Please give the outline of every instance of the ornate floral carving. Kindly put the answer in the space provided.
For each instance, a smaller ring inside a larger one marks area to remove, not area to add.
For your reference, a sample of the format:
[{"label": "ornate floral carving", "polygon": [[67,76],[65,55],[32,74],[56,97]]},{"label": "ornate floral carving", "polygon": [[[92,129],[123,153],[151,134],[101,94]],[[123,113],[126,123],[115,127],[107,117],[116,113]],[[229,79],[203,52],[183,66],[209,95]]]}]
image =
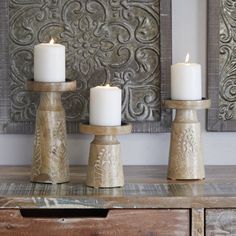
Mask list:
[{"label": "ornate floral carving", "polygon": [[41,146],[40,142],[41,136],[39,127],[37,127],[35,131],[34,149],[33,157],[33,161],[31,173],[33,179],[38,176],[40,175],[41,171],[42,160],[41,153]]},{"label": "ornate floral carving", "polygon": [[95,182],[97,186],[101,186],[105,175],[106,176],[109,178],[107,179],[112,178],[112,174],[113,170],[112,166],[117,166],[113,159],[114,159],[110,149],[109,147],[104,147],[99,150],[97,159],[94,165],[94,182]]},{"label": "ornate floral carving", "polygon": [[[34,149],[33,160],[32,171],[31,175],[33,180],[38,180],[39,176],[43,176],[47,174],[47,180],[54,182],[65,180],[69,180],[69,162],[66,151],[66,136],[65,138],[66,130],[66,123],[62,120],[57,120],[55,127],[50,131],[52,132],[51,143],[50,142],[46,144],[44,143],[45,138],[43,132],[42,127],[39,125],[36,126],[35,137]],[[43,167],[41,163],[46,163],[48,170]],[[38,118],[37,121],[42,123],[45,121]],[[46,146],[44,145],[49,145],[45,151]],[[46,171],[47,173],[43,173]]]},{"label": "ornate floral carving", "polygon": [[107,0],[103,1],[89,0],[36,0],[21,1],[17,0],[10,0],[10,47],[11,69],[10,81],[11,93],[11,117],[13,121],[32,121],[35,117],[36,107],[38,99],[29,95],[25,88],[25,81],[33,77],[33,46],[41,42],[48,42],[51,37],[55,38],[56,42],[64,44],[67,49],[67,78],[78,80],[78,91],[74,93],[69,93],[62,96],[67,115],[67,120],[74,121],[81,119],[87,119],[88,113],[88,97],[90,87],[107,83],[119,86],[123,89],[123,115],[125,120],[132,121],[158,121],[160,117],[160,88],[159,79],[160,75],[159,25],[160,11],[159,0],[142,0],[138,1],[130,0]]},{"label": "ornate floral carving", "polygon": [[69,177],[69,167],[68,169],[69,164],[69,160],[67,156],[66,147],[66,136],[65,138],[66,132],[66,125],[63,119],[62,121],[57,121],[57,122],[56,126],[52,132],[53,134],[53,139],[52,137],[53,142],[48,151],[50,160],[51,160],[51,179],[68,179]]},{"label": "ornate floral carving", "polygon": [[195,161],[198,156],[199,146],[199,142],[197,142],[198,136],[194,129],[190,128],[185,128],[181,133],[177,141],[177,151],[175,160],[174,160],[176,164],[175,163],[176,169],[177,167],[176,173],[187,173],[186,176],[191,176],[191,173],[192,169],[188,167],[191,167],[187,165],[186,166],[186,162],[193,166]]},{"label": "ornate floral carving", "polygon": [[221,14],[220,19],[220,73],[219,96],[219,111],[218,115],[219,119],[226,120],[231,120],[236,119],[236,112],[235,108],[236,100],[236,49],[235,45],[236,39],[235,29],[236,25],[236,15],[235,0],[221,0],[220,3]]}]

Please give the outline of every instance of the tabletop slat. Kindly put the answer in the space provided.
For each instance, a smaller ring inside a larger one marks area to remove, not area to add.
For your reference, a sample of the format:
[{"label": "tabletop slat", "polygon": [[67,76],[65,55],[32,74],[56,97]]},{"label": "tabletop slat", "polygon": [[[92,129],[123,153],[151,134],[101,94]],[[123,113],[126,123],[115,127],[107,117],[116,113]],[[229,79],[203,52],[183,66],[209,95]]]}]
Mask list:
[{"label": "tabletop slat", "polygon": [[85,186],[86,170],[86,166],[75,166],[71,167],[71,182],[66,184],[60,184],[56,185],[48,184],[37,184],[29,182],[30,168],[25,166],[20,167],[10,166],[12,167],[0,166],[0,208],[198,208],[225,207],[236,208],[236,166],[206,166],[206,179],[201,181],[171,181],[166,179],[166,166],[128,166],[124,167],[126,185],[122,188],[100,189],[89,188]]}]

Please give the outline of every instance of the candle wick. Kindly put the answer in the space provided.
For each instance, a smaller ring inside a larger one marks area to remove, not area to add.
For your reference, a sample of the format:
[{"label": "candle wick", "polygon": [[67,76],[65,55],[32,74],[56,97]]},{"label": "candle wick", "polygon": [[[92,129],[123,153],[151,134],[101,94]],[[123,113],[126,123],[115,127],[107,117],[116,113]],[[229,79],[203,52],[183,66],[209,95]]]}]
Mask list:
[{"label": "candle wick", "polygon": [[49,43],[51,44],[54,44],[54,39],[52,37]]}]

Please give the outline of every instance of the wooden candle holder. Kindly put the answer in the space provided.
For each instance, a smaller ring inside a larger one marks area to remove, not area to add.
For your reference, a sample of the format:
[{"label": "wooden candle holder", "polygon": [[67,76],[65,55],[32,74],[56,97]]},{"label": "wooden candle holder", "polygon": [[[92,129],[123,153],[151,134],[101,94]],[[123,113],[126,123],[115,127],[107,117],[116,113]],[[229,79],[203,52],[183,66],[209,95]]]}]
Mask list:
[{"label": "wooden candle holder", "polygon": [[202,100],[194,101],[166,100],[164,102],[165,108],[176,109],[176,115],[174,120],[172,123],[171,139],[170,146],[169,158],[168,173],[168,178],[175,180],[191,180],[204,179],[205,177],[204,160],[203,160],[201,140],[201,127],[197,117],[197,109],[206,109],[210,107],[211,101],[207,99]]},{"label": "wooden candle holder", "polygon": [[31,172],[31,182],[50,183],[63,183],[69,181],[69,161],[67,156],[66,139],[66,129],[65,112],[61,102],[61,93],[63,92],[76,90],[76,81],[56,82],[51,83],[49,82],[38,82],[31,80],[27,82],[27,87],[29,91],[39,92],[41,93],[39,106],[37,110],[36,120],[35,137],[33,156],[33,162]]},{"label": "wooden candle holder", "polygon": [[124,178],[122,161],[120,155],[120,144],[115,136],[118,135],[127,134],[131,133],[132,127],[130,124],[124,124],[120,126],[97,126],[85,124],[80,124],[80,132],[87,134],[94,134],[95,136],[94,140],[91,142],[90,147],[89,161],[87,173],[87,180],[86,182],[88,186],[98,188],[105,188],[120,187],[124,186]]}]

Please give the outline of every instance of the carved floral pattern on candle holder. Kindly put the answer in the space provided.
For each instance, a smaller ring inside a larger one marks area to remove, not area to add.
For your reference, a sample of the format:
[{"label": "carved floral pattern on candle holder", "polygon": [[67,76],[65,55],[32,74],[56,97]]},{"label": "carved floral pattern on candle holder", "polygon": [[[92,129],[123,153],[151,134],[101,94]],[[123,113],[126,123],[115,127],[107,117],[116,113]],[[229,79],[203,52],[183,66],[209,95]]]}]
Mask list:
[{"label": "carved floral pattern on candle holder", "polygon": [[64,120],[58,120],[55,128],[53,131],[53,142],[49,150],[48,150],[50,155],[51,163],[51,176],[50,176],[52,180],[62,180],[60,179],[68,180],[69,178],[69,160],[67,156],[66,147],[66,136],[65,138],[66,130],[66,125]]},{"label": "carved floral pattern on candle holder", "polygon": [[103,179],[107,176],[108,176],[107,180],[112,178],[113,169],[112,166],[117,166],[117,163],[114,163],[113,156],[109,147],[104,147],[99,150],[98,149],[97,159],[94,165],[94,181],[97,186],[101,186],[103,183]]},{"label": "carved floral pattern on candle holder", "polygon": [[220,72],[219,91],[219,107],[218,116],[220,120],[236,120],[236,49],[235,45],[236,39],[235,29],[236,25],[236,20],[235,13],[236,15],[235,0],[220,0],[220,41],[219,39],[220,52],[219,61],[220,59],[219,68]]},{"label": "carved floral pattern on candle holder", "polygon": [[188,166],[185,164],[188,159],[187,163],[190,163],[192,167],[193,166],[194,166],[196,161],[196,157],[198,157],[198,153],[199,147],[198,142],[195,140],[199,139],[198,135],[193,128],[187,128],[182,131],[182,132],[177,140],[177,152],[175,162],[176,162],[175,167],[176,165],[176,173],[186,173],[187,176],[191,176],[192,169]]},{"label": "carved floral pattern on candle holder", "polygon": [[128,121],[160,121],[160,115],[160,41],[159,29],[160,25],[160,0],[123,1],[119,0],[96,1],[90,0],[61,0],[49,1],[45,0],[29,1],[10,0],[9,6],[10,10],[10,48],[11,70],[10,74],[11,120],[16,121],[30,121],[34,119],[38,100],[37,96],[28,93],[25,89],[25,81],[33,77],[32,69],[33,65],[33,46],[41,42],[48,42],[52,36],[57,42],[65,45],[67,49],[67,79],[78,79],[78,92],[63,94],[63,101],[68,121],[74,121],[88,119],[88,108],[89,88],[94,86],[108,83],[121,87],[123,91],[123,118]]},{"label": "carved floral pattern on candle holder", "polygon": [[102,146],[97,145],[96,147],[97,151],[97,155],[96,160],[93,167],[93,181],[95,186],[106,186],[108,185],[113,187],[114,183],[120,185],[122,182],[123,177],[122,162],[120,156],[119,149],[119,145],[100,145]]},{"label": "carved floral pattern on candle holder", "polygon": [[32,179],[33,179],[40,175],[42,162],[41,151],[41,134],[40,130],[38,126],[36,126],[35,133],[34,147],[33,158],[32,168],[31,173]]},{"label": "carved floral pattern on candle holder", "polygon": [[[45,158],[43,149],[46,147],[44,142],[45,138],[42,131],[39,126],[36,126],[34,146],[33,162],[32,167],[31,175],[33,181],[38,180],[39,176],[46,173],[42,173],[43,163],[45,164],[44,168],[49,171],[47,176],[44,177],[46,182],[46,178],[48,181],[57,182],[63,180],[69,180],[69,160],[67,156],[66,149],[66,140],[65,133],[66,125],[64,120],[57,120],[56,125],[52,131],[53,138],[51,139],[52,143],[51,143],[46,151],[46,155],[50,157],[46,162],[42,160]],[[37,121],[43,123],[45,120],[39,120]]]}]

